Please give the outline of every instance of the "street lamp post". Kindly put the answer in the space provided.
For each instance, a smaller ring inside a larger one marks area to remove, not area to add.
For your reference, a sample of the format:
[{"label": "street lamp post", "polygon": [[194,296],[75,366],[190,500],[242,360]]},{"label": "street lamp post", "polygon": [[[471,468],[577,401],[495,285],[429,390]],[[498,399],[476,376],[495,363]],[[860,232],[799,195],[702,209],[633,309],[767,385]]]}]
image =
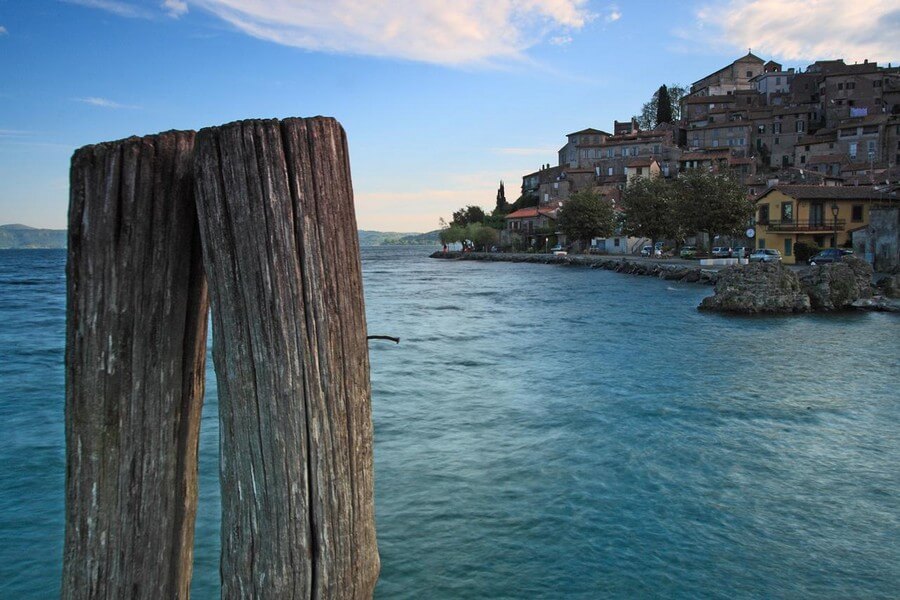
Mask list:
[{"label": "street lamp post", "polygon": [[834,201],[831,206],[831,210],[833,215],[833,230],[832,247],[836,249],[837,247],[837,218],[839,210],[839,207],[836,201]]}]

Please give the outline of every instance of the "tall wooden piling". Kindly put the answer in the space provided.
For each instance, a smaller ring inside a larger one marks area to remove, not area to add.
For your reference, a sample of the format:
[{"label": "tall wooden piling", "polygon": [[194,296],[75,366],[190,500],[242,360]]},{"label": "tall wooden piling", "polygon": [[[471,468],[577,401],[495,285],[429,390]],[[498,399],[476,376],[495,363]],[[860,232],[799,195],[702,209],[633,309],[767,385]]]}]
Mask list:
[{"label": "tall wooden piling", "polygon": [[368,354],[359,254],[346,140],[343,129],[334,119],[314,118],[239,122],[198,132],[196,148],[197,201],[213,313],[213,352],[218,381],[220,412],[222,508],[222,593],[224,598],[370,598],[380,569],[374,527],[372,435]]},{"label": "tall wooden piling", "polygon": [[197,443],[204,382],[207,301],[195,207],[192,166],[193,132],[169,132],[163,134],[83,147],[72,158],[67,271],[66,422],[66,526],[62,589],[63,598],[187,598],[189,594],[197,488]]}]

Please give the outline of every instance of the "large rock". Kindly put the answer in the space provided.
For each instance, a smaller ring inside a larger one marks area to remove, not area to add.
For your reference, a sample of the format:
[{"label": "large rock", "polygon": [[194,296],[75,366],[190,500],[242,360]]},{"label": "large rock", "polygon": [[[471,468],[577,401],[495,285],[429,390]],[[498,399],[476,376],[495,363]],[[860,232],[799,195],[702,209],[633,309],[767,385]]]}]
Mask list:
[{"label": "large rock", "polygon": [[849,308],[858,300],[872,297],[872,279],[873,271],[871,266],[863,260],[853,257],[845,257],[841,262],[810,267],[799,279],[804,292],[809,296],[812,308],[816,310],[837,310]]},{"label": "large rock", "polygon": [[794,272],[780,264],[762,263],[753,263],[745,266],[737,265],[728,267],[719,272],[716,282],[714,295],[703,299],[698,309],[704,310],[748,314],[771,313],[787,313],[806,312],[810,310],[810,299],[801,288],[799,279]]},{"label": "large rock", "polygon": [[878,283],[878,288],[883,295],[889,298],[895,299],[900,298],[900,273],[883,277]]}]

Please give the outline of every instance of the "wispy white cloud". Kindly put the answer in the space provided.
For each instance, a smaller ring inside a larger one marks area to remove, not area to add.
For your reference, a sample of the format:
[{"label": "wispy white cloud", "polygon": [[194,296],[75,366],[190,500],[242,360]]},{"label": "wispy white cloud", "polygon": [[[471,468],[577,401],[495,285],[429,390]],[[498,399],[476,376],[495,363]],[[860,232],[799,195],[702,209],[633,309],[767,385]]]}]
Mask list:
[{"label": "wispy white cloud", "polygon": [[35,135],[35,133],[30,131],[22,130],[0,129],[0,138],[18,138],[27,137]]},{"label": "wispy white cloud", "polygon": [[606,23],[613,23],[621,19],[622,15],[620,9],[615,5],[610,5],[607,9],[605,13],[603,18]]},{"label": "wispy white cloud", "polygon": [[8,35],[8,31],[6,27],[1,25],[0,26],[0,36],[4,35]]},{"label": "wispy white cloud", "polygon": [[185,0],[164,0],[162,3],[163,10],[172,18],[179,18],[188,12],[188,6]]},{"label": "wispy white cloud", "polygon": [[704,6],[697,12],[698,25],[716,45],[741,50],[752,48],[755,53],[773,55],[785,60],[815,60],[841,57],[851,62],[867,59],[883,62],[900,60],[900,11],[900,5],[882,0],[739,0],[728,0]]},{"label": "wispy white cloud", "polygon": [[190,0],[190,4],[202,7],[249,35],[275,43],[317,51],[396,58],[446,65],[486,65],[522,60],[527,49],[553,36],[581,29],[592,17],[587,7],[587,0],[494,0],[490,2],[431,0],[334,0],[328,3],[317,0]]},{"label": "wispy white cloud", "polygon": [[98,107],[114,109],[134,109],[141,108],[138,106],[124,104],[100,97],[79,97],[72,100],[82,103]]},{"label": "wispy white cloud", "polygon": [[119,0],[61,0],[68,3],[106,11],[121,17],[130,18],[140,18],[149,19],[154,17],[153,13],[140,6]]},{"label": "wispy white cloud", "polygon": [[549,39],[550,44],[554,45],[561,46],[569,44],[573,41],[572,37],[568,35],[561,35],[557,36],[554,36]]}]

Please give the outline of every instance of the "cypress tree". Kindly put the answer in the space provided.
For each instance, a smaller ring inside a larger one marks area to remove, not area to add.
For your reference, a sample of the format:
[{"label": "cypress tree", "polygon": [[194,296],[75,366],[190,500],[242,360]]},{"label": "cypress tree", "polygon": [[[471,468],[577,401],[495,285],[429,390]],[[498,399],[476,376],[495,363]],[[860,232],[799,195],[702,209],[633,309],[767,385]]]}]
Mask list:
[{"label": "cypress tree", "polygon": [[657,93],[657,100],[656,123],[658,125],[664,123],[671,123],[673,120],[671,99],[666,85],[661,85]]},{"label": "cypress tree", "polygon": [[505,195],[504,185],[501,179],[500,184],[496,198],[496,214],[502,214],[508,212],[508,204]]}]

